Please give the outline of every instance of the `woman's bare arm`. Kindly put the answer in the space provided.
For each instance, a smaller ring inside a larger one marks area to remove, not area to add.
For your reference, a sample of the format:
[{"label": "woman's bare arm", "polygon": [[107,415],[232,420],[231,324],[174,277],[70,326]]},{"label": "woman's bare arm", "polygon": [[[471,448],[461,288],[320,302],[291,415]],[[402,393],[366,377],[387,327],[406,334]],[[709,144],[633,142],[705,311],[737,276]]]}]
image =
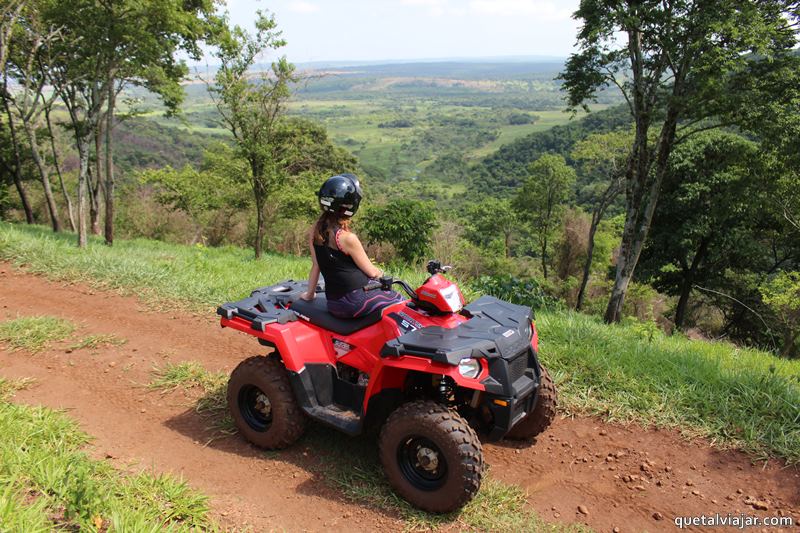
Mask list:
[{"label": "woman's bare arm", "polygon": [[313,243],[313,237],[309,242],[310,254],[312,261],[312,267],[309,274],[308,289],[306,293],[300,297],[303,299],[309,301],[314,299],[316,294],[316,288],[319,280],[320,270],[317,262],[316,255]]},{"label": "woman's bare arm", "polygon": [[356,265],[370,278],[379,278],[383,273],[373,265],[366,253],[359,239],[355,234],[348,232],[342,232],[342,236],[339,240],[343,251],[352,257]]}]

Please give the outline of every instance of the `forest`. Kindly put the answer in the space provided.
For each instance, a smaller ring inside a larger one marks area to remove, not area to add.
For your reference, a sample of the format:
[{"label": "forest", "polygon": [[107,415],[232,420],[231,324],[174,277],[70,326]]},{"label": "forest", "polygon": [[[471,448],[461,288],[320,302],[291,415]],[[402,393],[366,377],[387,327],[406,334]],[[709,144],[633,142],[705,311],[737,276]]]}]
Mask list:
[{"label": "forest", "polygon": [[[800,74],[794,4],[774,1],[747,15],[736,10],[686,24],[668,18],[657,8],[641,8],[654,30],[641,36],[637,55],[610,51],[609,31],[636,32],[586,5],[575,16],[585,21],[577,52],[564,62],[458,62],[296,66],[280,54],[284,43],[276,17],[261,12],[254,33],[232,25],[207,1],[179,7],[172,2],[4,1],[0,50],[3,110],[0,133],[0,214],[5,220],[48,225],[56,232],[75,232],[76,246],[85,247],[89,235],[100,234],[110,247],[116,238],[140,237],[203,246],[252,246],[257,259],[265,252],[305,255],[307,229],[318,213],[314,193],[325,176],[345,171],[358,173],[365,185],[367,207],[354,221],[372,256],[391,271],[435,257],[456,266],[455,275],[488,292],[540,308],[574,309],[613,321],[632,321],[670,333],[760,347],[787,358],[800,356],[800,145]],[[736,29],[752,23],[765,29],[757,35],[736,34],[721,44],[710,29],[725,23]],[[200,58],[202,46],[212,49],[214,67],[201,72],[177,57]]]}]

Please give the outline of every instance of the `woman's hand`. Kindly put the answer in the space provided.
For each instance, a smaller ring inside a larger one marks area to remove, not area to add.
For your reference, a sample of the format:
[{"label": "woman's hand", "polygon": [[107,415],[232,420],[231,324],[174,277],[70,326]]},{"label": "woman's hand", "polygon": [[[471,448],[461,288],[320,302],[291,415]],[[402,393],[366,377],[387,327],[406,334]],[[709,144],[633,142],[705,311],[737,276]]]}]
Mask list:
[{"label": "woman's hand", "polygon": [[308,291],[300,296],[301,299],[307,301],[312,301],[315,299],[316,293],[315,291]]}]

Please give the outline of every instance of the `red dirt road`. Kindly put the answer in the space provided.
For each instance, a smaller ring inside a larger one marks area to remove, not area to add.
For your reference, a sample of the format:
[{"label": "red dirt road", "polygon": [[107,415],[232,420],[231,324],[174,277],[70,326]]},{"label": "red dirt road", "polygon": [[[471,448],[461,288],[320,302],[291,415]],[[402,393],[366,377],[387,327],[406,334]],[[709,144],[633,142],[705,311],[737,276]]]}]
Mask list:
[{"label": "red dirt road", "polygon": [[[249,527],[256,531],[399,530],[404,526],[394,514],[348,502],[338,492],[323,483],[314,469],[314,450],[301,442],[291,450],[267,456],[235,436],[223,437],[208,446],[208,421],[195,413],[181,393],[165,395],[146,389],[152,367],[169,362],[198,361],[211,371],[230,371],[243,357],[258,353],[260,347],[249,336],[219,329],[215,317],[148,311],[134,298],[94,290],[82,285],[62,285],[18,271],[0,262],[0,320],[35,314],[59,315],[80,325],[76,335],[113,334],[128,341],[123,346],[68,352],[64,342],[37,356],[0,348],[0,377],[35,377],[37,385],[16,395],[15,401],[66,409],[94,439],[93,454],[108,458],[121,469],[145,468],[182,475],[191,485],[210,496],[215,517],[228,526]],[[782,467],[775,461],[753,464],[744,454],[719,451],[702,442],[688,443],[675,433],[612,425],[590,418],[560,419],[533,446],[484,445],[492,477],[524,487],[530,506],[549,522],[584,522],[597,531],[674,531],[673,517],[720,513],[792,517],[800,523],[800,469]],[[755,511],[748,497],[767,505],[767,511]],[[783,531],[800,531],[799,525]]]}]

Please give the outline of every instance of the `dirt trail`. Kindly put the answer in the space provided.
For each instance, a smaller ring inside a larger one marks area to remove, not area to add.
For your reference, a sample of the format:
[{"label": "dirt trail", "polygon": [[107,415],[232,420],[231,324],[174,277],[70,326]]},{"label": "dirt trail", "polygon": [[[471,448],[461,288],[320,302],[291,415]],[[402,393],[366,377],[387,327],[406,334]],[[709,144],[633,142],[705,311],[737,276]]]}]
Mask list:
[{"label": "dirt trail", "polygon": [[[189,360],[200,361],[208,370],[229,372],[246,355],[259,353],[259,346],[246,335],[220,330],[213,316],[149,312],[134,298],[94,290],[81,285],[58,284],[18,271],[0,262],[0,321],[20,315],[47,314],[66,318],[80,325],[79,335],[113,334],[129,341],[121,346],[67,353],[65,343],[37,356],[0,350],[0,377],[36,377],[37,385],[16,395],[18,401],[67,409],[95,439],[93,449],[96,456],[109,457],[120,468],[152,467],[156,471],[177,473],[211,497],[215,516],[224,524],[261,530],[400,530],[403,524],[393,515],[348,502],[321,481],[314,468],[314,450],[302,445],[269,457],[234,436],[221,438],[208,447],[208,422],[188,407],[182,395],[164,395],[144,389],[154,365]],[[800,469],[782,468],[775,462],[754,464],[742,454],[718,451],[701,442],[688,443],[672,432],[626,428],[586,418],[559,420],[534,446],[485,445],[492,476],[527,489],[529,504],[548,521],[583,522],[598,531],[674,531],[673,516],[738,513],[766,516],[787,515],[800,522]],[[744,502],[748,496],[767,503],[768,511],[757,511]]]}]

